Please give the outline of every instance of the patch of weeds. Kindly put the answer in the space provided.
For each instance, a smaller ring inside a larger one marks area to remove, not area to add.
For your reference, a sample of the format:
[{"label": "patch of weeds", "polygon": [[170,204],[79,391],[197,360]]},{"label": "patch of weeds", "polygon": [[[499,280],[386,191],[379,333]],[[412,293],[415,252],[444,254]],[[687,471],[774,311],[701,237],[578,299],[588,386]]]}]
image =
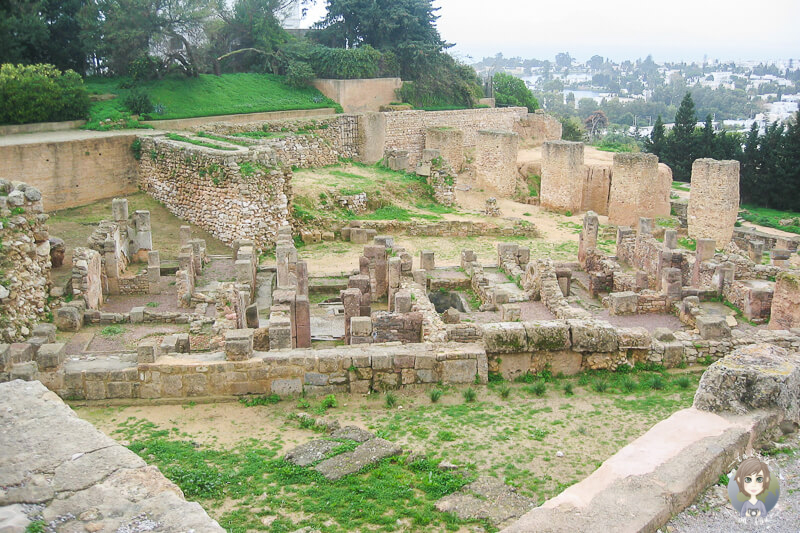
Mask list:
[{"label": "patch of weeds", "polygon": [[676,385],[682,389],[688,389],[691,384],[691,381],[688,376],[679,376],[674,382]]},{"label": "patch of weeds", "polygon": [[574,394],[573,389],[573,384],[570,382],[565,382],[563,386],[563,390],[565,395],[567,396],[571,396]]},{"label": "patch of weeds", "polygon": [[548,430],[538,428],[534,428],[529,431],[532,439],[539,441],[543,441],[545,437],[549,434]]},{"label": "patch of weeds", "polygon": [[505,381],[501,373],[499,372],[488,372],[488,382],[491,383],[501,383]]},{"label": "patch of weeds", "polygon": [[100,335],[107,337],[113,337],[122,334],[126,332],[125,328],[119,325],[114,324],[107,326],[100,330]]},{"label": "patch of weeds", "polygon": [[156,308],[160,306],[160,302],[148,302],[146,305],[146,307],[152,308]]},{"label": "patch of weeds", "polygon": [[543,381],[539,381],[524,388],[528,391],[528,392],[538,397],[544,396],[546,392],[546,383]]},{"label": "patch of weeds", "polygon": [[434,403],[438,402],[441,398],[443,394],[443,390],[436,388],[434,388],[429,391],[429,397],[432,403]]},{"label": "patch of weeds", "polygon": [[698,364],[705,366],[707,366],[711,365],[714,361],[714,359],[709,355],[705,355],[704,357],[700,358],[697,359]]},{"label": "patch of weeds", "polygon": [[297,408],[300,409],[306,409],[310,408],[311,405],[307,398],[299,398],[297,402]]},{"label": "patch of weeds", "polygon": [[471,387],[464,390],[462,394],[465,401],[466,402],[470,403],[475,401],[477,397],[477,392],[473,389]]},{"label": "patch of weeds", "polygon": [[46,522],[43,520],[36,520],[31,522],[27,525],[25,529],[25,533],[44,533],[46,530]]},{"label": "patch of weeds", "polygon": [[321,407],[325,409],[336,408],[338,404],[336,397],[332,394],[325,396],[321,403]]},{"label": "patch of weeds", "polygon": [[238,398],[240,403],[248,407],[259,406],[272,405],[280,402],[281,398],[276,394],[269,394],[271,395],[251,396]]},{"label": "patch of weeds", "polygon": [[167,133],[166,137],[171,140],[195,145],[208,148],[225,151],[235,151],[238,149],[233,147],[228,146],[224,146],[213,143],[187,137],[174,133]]},{"label": "patch of weeds", "polygon": [[655,390],[663,390],[666,386],[666,382],[662,376],[658,375],[654,375],[647,379],[645,382],[648,388]]},{"label": "patch of weeds", "polygon": [[450,442],[458,440],[458,436],[455,432],[447,430],[442,430],[437,433],[437,438],[441,441],[446,442]]},{"label": "patch of weeds", "polygon": [[592,389],[596,392],[601,393],[605,392],[608,388],[608,383],[603,379],[595,379],[592,383]]},{"label": "patch of weeds", "polygon": [[729,483],[729,477],[724,473],[720,475],[716,484],[719,485],[723,487],[727,487]]},{"label": "patch of weeds", "polygon": [[590,381],[590,376],[586,373],[581,373],[578,379],[578,383],[580,386],[584,386],[588,385]]},{"label": "patch of weeds", "polygon": [[506,399],[510,396],[511,390],[511,389],[507,384],[503,383],[498,389],[498,393],[500,394],[501,398]]},{"label": "patch of weeds", "polygon": [[621,379],[619,380],[619,384],[622,391],[628,393],[630,393],[637,389],[637,384],[630,376],[626,375]]},{"label": "patch of weeds", "polygon": [[391,391],[387,391],[384,395],[384,402],[386,407],[390,409],[396,406],[398,400],[396,395]]}]

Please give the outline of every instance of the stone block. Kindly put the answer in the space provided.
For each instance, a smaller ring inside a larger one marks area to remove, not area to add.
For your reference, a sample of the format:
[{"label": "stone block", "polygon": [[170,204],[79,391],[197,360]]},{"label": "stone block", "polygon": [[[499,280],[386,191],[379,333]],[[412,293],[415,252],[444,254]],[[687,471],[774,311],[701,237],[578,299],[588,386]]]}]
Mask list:
[{"label": "stone block", "polygon": [[131,308],[130,313],[129,312],[131,323],[135,324],[144,322],[144,316],[145,308],[140,306],[141,307],[135,307]]},{"label": "stone block", "polygon": [[238,330],[228,330],[225,334],[225,349],[226,359],[232,361],[248,360],[252,355],[253,351],[253,329],[240,329]]},{"label": "stone block", "polygon": [[412,306],[411,293],[405,290],[401,290],[396,293],[394,297],[395,311],[397,313],[407,313],[411,311]]},{"label": "stone block", "polygon": [[619,337],[619,349],[623,350],[628,349],[650,349],[652,344],[652,339],[648,330],[643,327],[633,327],[629,328],[619,328],[617,329]]},{"label": "stone block", "polygon": [[613,352],[617,351],[619,341],[616,328],[607,323],[589,320],[567,320],[571,331],[572,349],[579,352]]},{"label": "stone block", "polygon": [[515,322],[520,320],[521,316],[521,309],[520,304],[508,303],[500,305],[501,315],[501,321],[506,322]]},{"label": "stone block", "polygon": [[175,334],[176,342],[175,349],[176,353],[190,353],[190,341],[188,333],[181,333],[179,334]]},{"label": "stone block", "polygon": [[355,244],[367,244],[369,241],[368,237],[367,230],[363,228],[350,228],[349,235],[350,233],[350,241]]},{"label": "stone block", "polygon": [[526,351],[528,344],[526,330],[522,323],[506,322],[500,323],[492,323],[484,325],[484,346],[487,353],[514,353]]},{"label": "stone block", "polygon": [[370,317],[352,317],[351,320],[351,325],[350,327],[351,335],[356,336],[363,337],[367,337],[372,335],[372,321]]},{"label": "stone block", "polygon": [[664,354],[662,363],[667,368],[673,368],[678,366],[683,361],[684,351],[683,343],[677,341],[664,344]]},{"label": "stone block", "polygon": [[420,252],[420,269],[427,271],[431,271],[435,269],[435,256],[434,251],[424,250]]},{"label": "stone block", "polygon": [[636,314],[638,307],[638,300],[639,296],[635,292],[629,291],[623,291],[625,292],[610,293],[608,297],[609,307],[608,305],[610,315],[623,315]]},{"label": "stone block", "polygon": [[50,344],[44,344],[41,346],[36,354],[35,359],[40,370],[49,370],[54,369],[60,366],[66,357],[64,343],[52,343]]},{"label": "stone block", "polygon": [[553,320],[548,321],[535,321],[522,323],[526,331],[527,341],[527,351],[556,351],[569,349],[571,345],[570,334],[570,329],[567,323],[563,321]]},{"label": "stone block", "polygon": [[48,343],[54,343],[56,339],[57,328],[54,324],[46,323],[40,323],[35,326],[32,331],[32,337],[42,337],[46,339]]},{"label": "stone block", "polygon": [[724,316],[714,315],[701,315],[696,318],[696,326],[701,337],[706,340],[711,340],[727,338],[731,338],[731,330],[726,321]]},{"label": "stone block", "polygon": [[477,361],[473,359],[465,359],[463,360],[446,360],[441,362],[441,378],[443,383],[448,384],[458,384],[473,383],[477,374]]},{"label": "stone block", "polygon": [[246,327],[255,329],[259,327],[259,313],[257,304],[253,303],[245,308],[245,319]]},{"label": "stone block", "polygon": [[78,308],[73,306],[63,306],[55,312],[54,322],[57,328],[62,331],[79,331],[83,324],[83,317],[84,313]]},{"label": "stone block", "polygon": [[137,364],[143,364],[154,363],[158,355],[158,347],[155,340],[149,339],[144,341],[137,346]]}]

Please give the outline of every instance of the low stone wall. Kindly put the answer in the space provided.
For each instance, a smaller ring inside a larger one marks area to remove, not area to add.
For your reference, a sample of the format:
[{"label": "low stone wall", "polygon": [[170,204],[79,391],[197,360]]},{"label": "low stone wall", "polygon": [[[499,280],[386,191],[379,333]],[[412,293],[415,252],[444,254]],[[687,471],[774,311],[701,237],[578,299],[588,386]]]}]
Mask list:
[{"label": "low stone wall", "polygon": [[4,453],[3,476],[3,490],[0,494],[0,506],[4,513],[4,531],[23,531],[33,520],[44,520],[49,530],[74,531],[193,531],[197,533],[224,533],[223,529],[196,503],[186,501],[180,488],[163,476],[156,466],[150,466],[136,454],[96,429],[88,422],[77,417],[71,409],[39,382],[14,381],[0,384],[0,423],[4,429],[0,434],[0,448]]},{"label": "low stone wall", "polygon": [[174,142],[162,137],[143,137],[140,176],[140,187],[161,202],[175,215],[204,229],[228,245],[239,239],[251,239],[259,248],[276,241],[277,228],[289,222],[289,206],[292,196],[290,168],[278,166],[273,153],[268,150],[255,152],[249,151],[225,152]]},{"label": "low stone wall", "polygon": [[517,221],[511,226],[503,227],[487,222],[459,221],[451,221],[447,220],[434,222],[410,221],[398,221],[364,220],[360,222],[362,228],[375,230],[380,234],[390,234],[395,235],[400,234],[412,236],[462,237],[473,236],[519,236],[537,237],[541,234],[534,225],[525,221]]},{"label": "low stone wall", "polygon": [[364,393],[423,383],[486,383],[488,375],[486,355],[481,345],[453,343],[401,345],[390,343],[340,347],[320,350],[302,349],[274,352],[257,352],[248,360],[234,362],[204,355],[203,360],[192,360],[189,354],[178,360],[172,357],[163,357],[152,363],[135,364],[136,354],[119,354],[116,364],[95,364],[85,361],[70,361],[55,369],[30,373],[28,379],[40,379],[62,397],[78,400],[221,396],[248,394],[277,394],[282,396],[298,394]]},{"label": "low stone wall", "polygon": [[775,248],[788,250],[791,252],[797,252],[800,241],[800,236],[786,237],[776,235],[760,231],[752,227],[741,226],[743,227],[734,227],[733,234],[733,242],[742,249],[748,249],[750,241],[755,240],[763,241],[765,252]]},{"label": "low stone wall", "polygon": [[42,195],[36,188],[23,183],[13,188],[8,181],[0,179],[0,218],[4,219],[0,225],[0,339],[4,342],[16,342],[28,336],[36,323],[43,319],[48,309],[47,299],[50,286],[49,274],[51,267],[49,235],[46,224],[48,216],[43,214]]},{"label": "low stone wall", "polygon": [[286,120],[302,118],[315,118],[336,114],[335,108],[317,108],[319,109],[295,110],[279,111],[224,115],[217,115],[205,117],[144,121],[144,123],[159,129],[182,130],[199,130],[220,122],[231,124]]}]

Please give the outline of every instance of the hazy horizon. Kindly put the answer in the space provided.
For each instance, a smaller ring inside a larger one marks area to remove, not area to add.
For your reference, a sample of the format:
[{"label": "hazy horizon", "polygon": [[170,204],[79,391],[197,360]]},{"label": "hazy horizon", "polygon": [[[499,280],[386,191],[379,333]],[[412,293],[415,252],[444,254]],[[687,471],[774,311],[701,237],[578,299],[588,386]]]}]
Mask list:
[{"label": "hazy horizon", "polygon": [[[791,25],[800,18],[800,3],[796,0],[763,0],[756,6],[743,0],[676,0],[661,6],[661,11],[619,0],[596,1],[576,0],[562,4],[538,4],[523,0],[494,0],[489,10],[481,0],[434,0],[433,5],[439,8],[437,26],[444,40],[457,45],[449,51],[462,60],[472,62],[501,53],[507,57],[550,59],[564,51],[582,62],[597,54],[618,62],[651,56],[656,61],[702,61],[705,55],[710,60],[783,60],[800,57],[800,34]],[[306,27],[324,17],[326,1],[318,0],[310,10],[303,23]],[[757,27],[751,27],[757,9]],[[647,17],[657,19],[658,25],[648,21]]]}]

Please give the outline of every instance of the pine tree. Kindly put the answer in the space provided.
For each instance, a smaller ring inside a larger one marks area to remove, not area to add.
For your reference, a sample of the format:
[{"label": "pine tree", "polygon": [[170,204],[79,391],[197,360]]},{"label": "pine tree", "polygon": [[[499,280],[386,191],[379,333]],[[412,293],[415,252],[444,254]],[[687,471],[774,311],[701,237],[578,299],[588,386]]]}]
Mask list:
[{"label": "pine tree", "polygon": [[654,125],[650,136],[645,139],[645,151],[653,154],[659,157],[659,159],[663,160],[665,156],[665,127],[661,115],[658,115],[657,119]]},{"label": "pine tree", "polygon": [[696,154],[698,158],[714,158],[716,139],[713,127],[712,117],[709,113],[706,118],[704,127],[701,131],[698,140],[698,150]]},{"label": "pine tree", "polygon": [[680,181],[690,181],[692,164],[695,158],[696,150],[694,133],[697,121],[695,113],[695,106],[690,93],[687,92],[682,101],[676,114],[674,127],[667,138],[667,151],[669,164],[672,168],[674,178]]},{"label": "pine tree", "polygon": [[758,193],[758,175],[759,143],[760,141],[758,124],[754,121],[747,135],[741,161],[740,174],[740,196],[742,204],[753,202]]},{"label": "pine tree", "polygon": [[789,122],[781,141],[779,152],[779,165],[780,183],[783,201],[785,202],[784,208],[796,212],[800,211],[800,111],[794,116],[794,123]]}]

